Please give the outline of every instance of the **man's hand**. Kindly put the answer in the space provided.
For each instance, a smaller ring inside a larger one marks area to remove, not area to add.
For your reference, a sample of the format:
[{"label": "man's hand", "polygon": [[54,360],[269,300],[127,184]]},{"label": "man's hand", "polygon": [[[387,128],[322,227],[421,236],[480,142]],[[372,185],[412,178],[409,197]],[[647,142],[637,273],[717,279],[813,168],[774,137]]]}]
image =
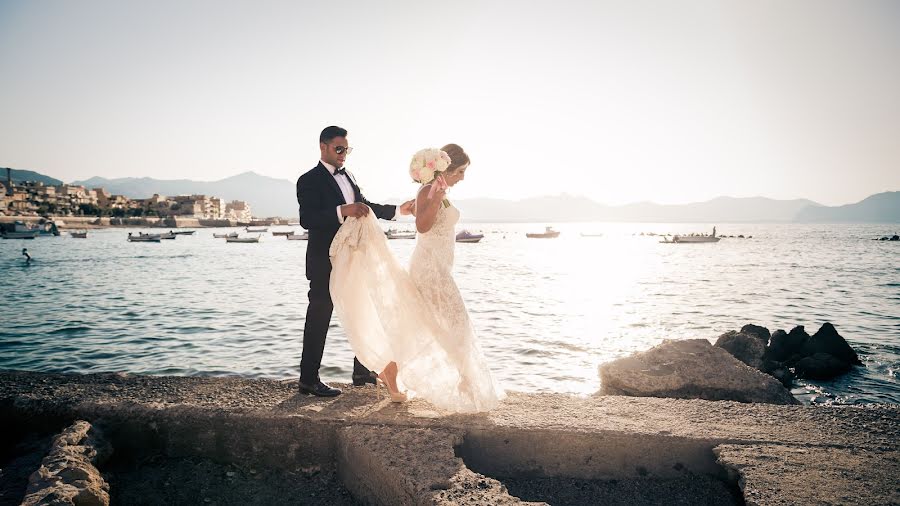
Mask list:
[{"label": "man's hand", "polygon": [[341,213],[343,217],[353,217],[360,218],[368,215],[370,208],[366,205],[362,203],[353,203],[351,204],[346,204],[341,206]]},{"label": "man's hand", "polygon": [[410,215],[410,214],[415,216],[415,204],[416,202],[414,198],[400,205],[399,210],[400,215]]}]

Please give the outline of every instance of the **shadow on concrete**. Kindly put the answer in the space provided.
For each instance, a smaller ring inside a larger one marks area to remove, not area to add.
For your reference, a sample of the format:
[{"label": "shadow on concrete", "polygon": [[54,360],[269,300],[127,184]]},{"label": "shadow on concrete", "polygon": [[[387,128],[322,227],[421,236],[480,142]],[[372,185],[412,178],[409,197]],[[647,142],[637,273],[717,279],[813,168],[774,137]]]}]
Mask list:
[{"label": "shadow on concrete", "polygon": [[509,494],[525,501],[545,502],[551,504],[590,505],[596,504],[647,505],[653,504],[698,505],[744,505],[738,483],[718,464],[712,449],[715,443],[667,436],[631,435],[604,433],[566,433],[558,431],[515,431],[502,428],[468,430],[461,443],[455,447],[455,454],[473,471],[501,482],[507,487]]}]

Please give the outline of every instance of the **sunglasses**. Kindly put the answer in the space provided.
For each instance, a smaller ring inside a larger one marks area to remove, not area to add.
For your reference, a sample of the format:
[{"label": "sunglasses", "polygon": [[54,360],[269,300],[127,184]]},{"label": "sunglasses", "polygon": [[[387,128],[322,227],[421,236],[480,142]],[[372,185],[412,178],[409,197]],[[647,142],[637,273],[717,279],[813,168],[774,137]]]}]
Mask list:
[{"label": "sunglasses", "polygon": [[345,154],[343,153],[350,154],[351,153],[353,149],[352,147],[336,146],[335,145],[334,150],[335,152],[340,155],[341,154]]}]

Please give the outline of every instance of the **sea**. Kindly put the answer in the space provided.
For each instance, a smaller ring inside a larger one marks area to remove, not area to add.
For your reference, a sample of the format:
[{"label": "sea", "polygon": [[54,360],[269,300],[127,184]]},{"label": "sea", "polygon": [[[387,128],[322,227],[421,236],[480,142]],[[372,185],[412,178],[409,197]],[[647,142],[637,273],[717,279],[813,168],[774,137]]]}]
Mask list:
[{"label": "sea", "polygon": [[[872,240],[897,233],[897,224],[716,224],[720,242],[703,244],[661,244],[659,234],[711,233],[712,223],[462,223],[457,227],[486,236],[478,244],[457,243],[454,275],[493,373],[506,390],[591,395],[600,388],[598,368],[603,363],[649,348],[667,339],[715,338],[750,323],[787,331],[801,324],[811,335],[827,321],[859,352],[863,365],[832,381],[799,381],[792,392],[803,402],[833,404],[900,403],[900,243]],[[125,237],[142,229],[113,228],[90,230],[85,240],[68,236],[0,241],[0,369],[71,373],[123,372],[152,375],[235,376],[291,380],[298,377],[308,285],[304,275],[306,241],[289,241],[270,232],[292,227],[270,227],[256,244],[227,243],[212,234],[243,229],[197,229],[194,235],[155,243],[129,243]],[[350,382],[353,354],[336,316],[331,322],[321,374],[324,381]],[[407,266],[416,241],[398,239],[389,242],[400,262]],[[549,224],[562,233],[555,239],[527,239],[526,232],[541,232]],[[411,223],[382,223],[385,229],[414,230]],[[34,261],[26,265],[22,248],[27,248]]]}]

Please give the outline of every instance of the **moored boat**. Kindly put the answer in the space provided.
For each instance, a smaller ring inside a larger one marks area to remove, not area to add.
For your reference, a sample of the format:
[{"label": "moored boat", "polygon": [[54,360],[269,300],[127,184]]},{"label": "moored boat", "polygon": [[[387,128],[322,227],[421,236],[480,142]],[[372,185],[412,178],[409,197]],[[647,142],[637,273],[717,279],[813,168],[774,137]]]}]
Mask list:
[{"label": "moored boat", "polygon": [[245,231],[249,233],[264,233],[268,231],[268,227],[247,227],[246,226]]},{"label": "moored boat", "polygon": [[183,231],[171,231],[170,229],[170,234],[179,235],[192,235],[196,232],[195,230]]},{"label": "moored boat", "polygon": [[213,237],[216,238],[238,237],[239,234],[236,232],[232,232],[230,233],[226,233],[222,234],[218,233],[213,233]]},{"label": "moored boat", "polygon": [[87,231],[70,231],[69,233],[71,237],[76,238],[83,238],[81,239],[87,238]]},{"label": "moored boat", "polygon": [[18,232],[20,231],[12,231],[10,232],[3,232],[0,236],[4,239],[34,239],[40,234],[36,231]]},{"label": "moored boat", "polygon": [[286,236],[295,235],[295,231],[291,230],[289,231],[272,231],[272,235],[275,236]]},{"label": "moored boat", "polygon": [[553,228],[547,225],[544,232],[540,233],[526,233],[526,238],[555,238],[559,236],[561,232],[553,230]]},{"label": "moored boat", "polygon": [[225,242],[232,243],[258,243],[260,239],[258,235],[257,237],[227,237]]},{"label": "moored boat", "polygon": [[55,222],[43,219],[39,223],[35,224],[26,223],[18,220],[11,225],[5,225],[1,227],[2,233],[0,236],[7,239],[33,239],[37,237],[50,237],[60,235],[59,231]]},{"label": "moored boat", "polygon": [[308,232],[305,232],[301,234],[292,234],[285,236],[287,240],[308,240],[309,238]]},{"label": "moored boat", "polygon": [[389,231],[385,232],[387,239],[416,239],[416,232],[404,231],[400,231],[392,229],[387,229]]},{"label": "moored boat", "polygon": [[135,236],[129,232],[127,238],[128,242],[160,242],[160,234],[145,234],[141,233],[137,236]]},{"label": "moored boat", "polygon": [[473,234],[467,230],[463,230],[456,235],[456,242],[467,243],[477,243],[485,236],[482,234]]}]

